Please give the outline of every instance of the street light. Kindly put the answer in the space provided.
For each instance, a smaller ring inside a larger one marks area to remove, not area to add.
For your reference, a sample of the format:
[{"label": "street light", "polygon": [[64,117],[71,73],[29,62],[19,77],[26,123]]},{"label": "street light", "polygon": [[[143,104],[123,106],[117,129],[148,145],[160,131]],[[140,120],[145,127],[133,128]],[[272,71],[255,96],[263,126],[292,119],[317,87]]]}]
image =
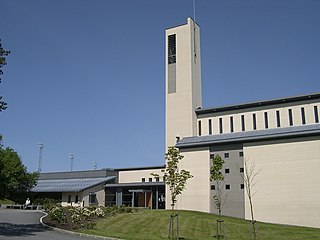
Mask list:
[{"label": "street light", "polygon": [[70,158],[71,162],[70,171],[73,171],[73,166],[74,154],[69,153]]},{"label": "street light", "polygon": [[39,148],[39,152],[38,167],[37,172],[41,173],[39,172],[41,172],[41,168],[42,154],[44,146],[44,144],[39,142],[37,142],[37,144]]}]

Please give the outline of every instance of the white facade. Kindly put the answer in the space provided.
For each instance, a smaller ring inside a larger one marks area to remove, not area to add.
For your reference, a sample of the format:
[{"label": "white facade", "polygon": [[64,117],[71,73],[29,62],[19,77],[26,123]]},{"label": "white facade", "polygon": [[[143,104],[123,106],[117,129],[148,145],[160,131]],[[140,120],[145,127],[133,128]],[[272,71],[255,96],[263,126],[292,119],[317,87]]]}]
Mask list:
[{"label": "white facade", "polygon": [[[190,171],[193,177],[187,181],[187,188],[178,199],[176,207],[180,209],[218,213],[213,204],[214,184],[209,181],[210,175],[211,158],[218,153],[225,161],[222,171],[225,177],[224,186],[224,193],[227,197],[222,213],[224,215],[250,219],[250,210],[241,174],[243,174],[245,161],[254,162],[259,173],[254,191],[258,192],[253,196],[254,204],[255,219],[259,221],[315,227],[320,227],[320,176],[318,172],[320,168],[320,126],[319,122],[320,108],[320,94],[314,94],[206,109],[201,109],[200,28],[193,20],[189,18],[187,24],[171,28],[166,30],[166,149],[170,146],[177,146],[184,157],[178,168]],[[170,196],[167,189],[166,196],[166,208],[170,209]]]}]

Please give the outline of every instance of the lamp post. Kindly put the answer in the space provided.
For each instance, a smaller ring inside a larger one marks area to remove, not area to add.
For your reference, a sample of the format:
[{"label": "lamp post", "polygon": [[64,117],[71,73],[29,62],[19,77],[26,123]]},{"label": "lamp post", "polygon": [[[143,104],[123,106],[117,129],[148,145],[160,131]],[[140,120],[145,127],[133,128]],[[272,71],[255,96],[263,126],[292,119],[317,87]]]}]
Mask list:
[{"label": "lamp post", "polygon": [[39,148],[39,152],[38,167],[37,172],[41,173],[39,172],[41,172],[41,168],[42,154],[44,146],[44,144],[39,142],[37,142],[37,144]]},{"label": "lamp post", "polygon": [[70,159],[71,160],[70,171],[73,171],[73,166],[74,154],[69,153]]}]

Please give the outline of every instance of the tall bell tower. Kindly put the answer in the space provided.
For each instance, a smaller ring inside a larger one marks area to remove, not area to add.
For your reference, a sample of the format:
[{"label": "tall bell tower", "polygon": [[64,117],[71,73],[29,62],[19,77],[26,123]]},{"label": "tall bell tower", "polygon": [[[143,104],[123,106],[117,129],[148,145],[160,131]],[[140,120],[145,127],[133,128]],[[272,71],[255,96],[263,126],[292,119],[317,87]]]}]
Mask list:
[{"label": "tall bell tower", "polygon": [[200,40],[200,27],[189,17],[186,24],[166,29],[166,152],[169,146],[174,146],[178,140],[184,137],[195,136],[197,131],[197,120],[195,110],[202,105],[201,80]]}]

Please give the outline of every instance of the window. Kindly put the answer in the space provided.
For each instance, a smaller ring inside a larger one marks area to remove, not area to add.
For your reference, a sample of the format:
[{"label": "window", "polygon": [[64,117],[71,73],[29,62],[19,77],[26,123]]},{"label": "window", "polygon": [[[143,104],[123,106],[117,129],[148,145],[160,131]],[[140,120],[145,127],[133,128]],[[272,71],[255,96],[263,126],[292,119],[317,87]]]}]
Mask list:
[{"label": "window", "polygon": [[292,109],[288,109],[289,119],[289,125],[292,126],[293,126],[293,120]]},{"label": "window", "polygon": [[71,195],[68,195],[68,199],[67,203],[71,203]]},{"label": "window", "polygon": [[230,190],[230,184],[226,184],[225,186],[226,190]]},{"label": "window", "polygon": [[152,178],[149,178],[149,182],[152,182]]},{"label": "window", "polygon": [[314,113],[315,123],[319,123],[318,107],[316,106],[314,106]]},{"label": "window", "polygon": [[89,204],[96,204],[96,194],[94,193],[89,193]]},{"label": "window", "polygon": [[211,190],[215,190],[215,185],[211,185]]},{"label": "window", "polygon": [[234,132],[234,126],[233,122],[233,118],[231,115],[230,120],[230,132]]},{"label": "window", "polygon": [[173,35],[169,35],[168,38],[168,64],[171,64],[176,63],[176,36],[174,33]]},{"label": "window", "polygon": [[209,135],[212,135],[212,121],[213,120],[209,119]]},{"label": "window", "polygon": [[78,203],[79,202],[79,198],[77,194],[75,197],[75,203]]},{"label": "window", "polygon": [[301,113],[302,123],[303,125],[306,124],[305,111],[304,107],[301,108]]},{"label": "window", "polygon": [[216,156],[214,154],[210,154],[210,159],[212,159]]},{"label": "window", "polygon": [[244,115],[241,115],[241,119],[242,131],[245,131],[245,120]]},{"label": "window", "polygon": [[280,127],[281,126],[280,115],[280,111],[276,111],[276,117],[277,123],[277,127]]},{"label": "window", "polygon": [[201,121],[198,121],[198,135],[201,136]]},{"label": "window", "polygon": [[224,153],[224,158],[229,158],[229,153]]},{"label": "window", "polygon": [[156,177],[156,182],[159,182],[159,177]]},{"label": "window", "polygon": [[241,150],[239,153],[239,157],[243,157],[243,152]]},{"label": "window", "polygon": [[142,182],[145,182],[145,178],[142,178]]},{"label": "window", "polygon": [[256,120],[256,114],[251,115],[253,116],[253,130],[256,130],[257,129]]},{"label": "window", "polygon": [[244,184],[240,184],[240,189],[244,189]]},{"label": "window", "polygon": [[240,168],[240,173],[243,173],[244,172],[244,168]]},{"label": "window", "polygon": [[266,129],[268,129],[268,113],[266,112],[264,112],[265,128]]},{"label": "window", "polygon": [[222,135],[223,131],[223,123],[222,118],[219,118],[219,126],[220,132]]},{"label": "window", "polygon": [[226,170],[225,168],[225,173],[228,174],[230,173],[230,169],[228,167]]}]

